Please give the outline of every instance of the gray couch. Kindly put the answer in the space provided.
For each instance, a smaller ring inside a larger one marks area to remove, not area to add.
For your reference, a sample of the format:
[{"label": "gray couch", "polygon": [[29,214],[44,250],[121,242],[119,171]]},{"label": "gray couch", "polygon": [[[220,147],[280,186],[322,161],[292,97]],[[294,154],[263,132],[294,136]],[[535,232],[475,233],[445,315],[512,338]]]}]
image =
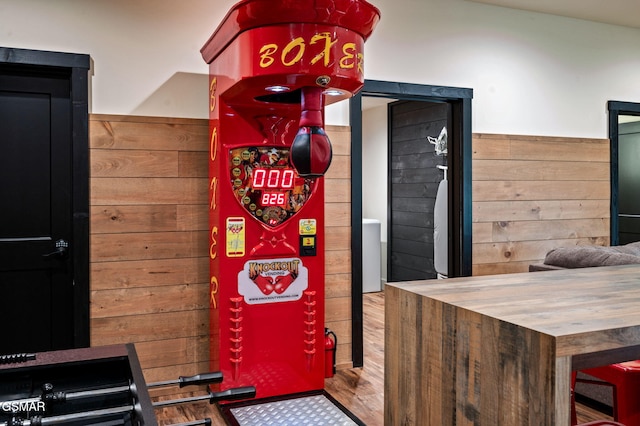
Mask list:
[{"label": "gray couch", "polygon": [[640,242],[635,242],[620,246],[580,246],[562,247],[554,249],[548,252],[542,264],[533,264],[529,266],[529,271],[537,271],[559,269],[592,267],[621,265],[630,264],[640,264]]}]

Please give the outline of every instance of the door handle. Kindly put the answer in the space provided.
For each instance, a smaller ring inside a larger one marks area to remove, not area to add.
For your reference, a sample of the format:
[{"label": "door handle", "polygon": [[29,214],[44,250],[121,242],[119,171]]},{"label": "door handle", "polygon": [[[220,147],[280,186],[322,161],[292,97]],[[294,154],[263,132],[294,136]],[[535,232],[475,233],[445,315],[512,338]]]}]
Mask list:
[{"label": "door handle", "polygon": [[60,239],[56,241],[55,250],[50,253],[44,254],[41,256],[47,258],[52,257],[63,258],[67,257],[69,244],[66,240]]}]

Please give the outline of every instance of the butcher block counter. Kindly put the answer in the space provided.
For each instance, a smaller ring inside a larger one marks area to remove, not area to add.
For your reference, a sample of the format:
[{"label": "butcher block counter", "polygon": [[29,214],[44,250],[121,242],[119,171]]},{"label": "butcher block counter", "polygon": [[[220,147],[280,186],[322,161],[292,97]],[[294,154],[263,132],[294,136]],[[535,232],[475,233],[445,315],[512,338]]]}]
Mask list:
[{"label": "butcher block counter", "polygon": [[549,425],[570,425],[570,371],[640,358],[640,265],[618,266],[394,283],[387,283],[385,291],[385,425],[476,425],[480,426]]}]

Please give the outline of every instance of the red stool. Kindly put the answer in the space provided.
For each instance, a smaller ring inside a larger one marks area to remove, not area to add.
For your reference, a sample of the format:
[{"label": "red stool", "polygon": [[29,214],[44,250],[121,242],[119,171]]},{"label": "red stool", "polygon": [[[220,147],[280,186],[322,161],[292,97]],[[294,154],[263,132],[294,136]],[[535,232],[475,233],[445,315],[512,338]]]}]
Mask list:
[{"label": "red stool", "polygon": [[618,421],[628,426],[640,426],[640,360],[632,361],[583,370],[582,372],[589,375],[612,384],[614,388],[613,397],[613,408],[614,420]]},{"label": "red stool", "polygon": [[581,426],[625,426],[624,424],[613,421],[601,420],[592,421],[587,423],[583,423],[579,425],[577,425],[577,417],[575,403],[575,390],[574,392],[576,381],[577,374],[574,370],[571,377],[571,425]]},{"label": "red stool", "polygon": [[570,398],[571,410],[571,426],[577,425],[577,417],[575,401],[575,388],[577,377],[577,372],[573,371],[571,375],[571,384],[570,388],[571,392]]}]

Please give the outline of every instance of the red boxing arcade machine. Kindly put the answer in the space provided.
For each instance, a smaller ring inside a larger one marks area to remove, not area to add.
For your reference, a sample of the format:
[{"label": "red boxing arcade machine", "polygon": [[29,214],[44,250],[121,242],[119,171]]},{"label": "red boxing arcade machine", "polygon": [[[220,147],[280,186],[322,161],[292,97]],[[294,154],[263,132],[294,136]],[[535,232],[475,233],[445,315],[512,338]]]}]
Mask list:
[{"label": "red boxing arcade machine", "polygon": [[201,50],[204,59],[210,66],[210,245],[211,367],[224,375],[222,390],[240,386],[256,386],[257,398],[269,397],[323,389],[325,372],[324,329],[325,316],[324,291],[324,174],[331,162],[331,146],[323,128],[324,105],[350,97],[363,87],[363,47],[379,19],[379,11],[364,0],[246,0],[235,4]]}]

